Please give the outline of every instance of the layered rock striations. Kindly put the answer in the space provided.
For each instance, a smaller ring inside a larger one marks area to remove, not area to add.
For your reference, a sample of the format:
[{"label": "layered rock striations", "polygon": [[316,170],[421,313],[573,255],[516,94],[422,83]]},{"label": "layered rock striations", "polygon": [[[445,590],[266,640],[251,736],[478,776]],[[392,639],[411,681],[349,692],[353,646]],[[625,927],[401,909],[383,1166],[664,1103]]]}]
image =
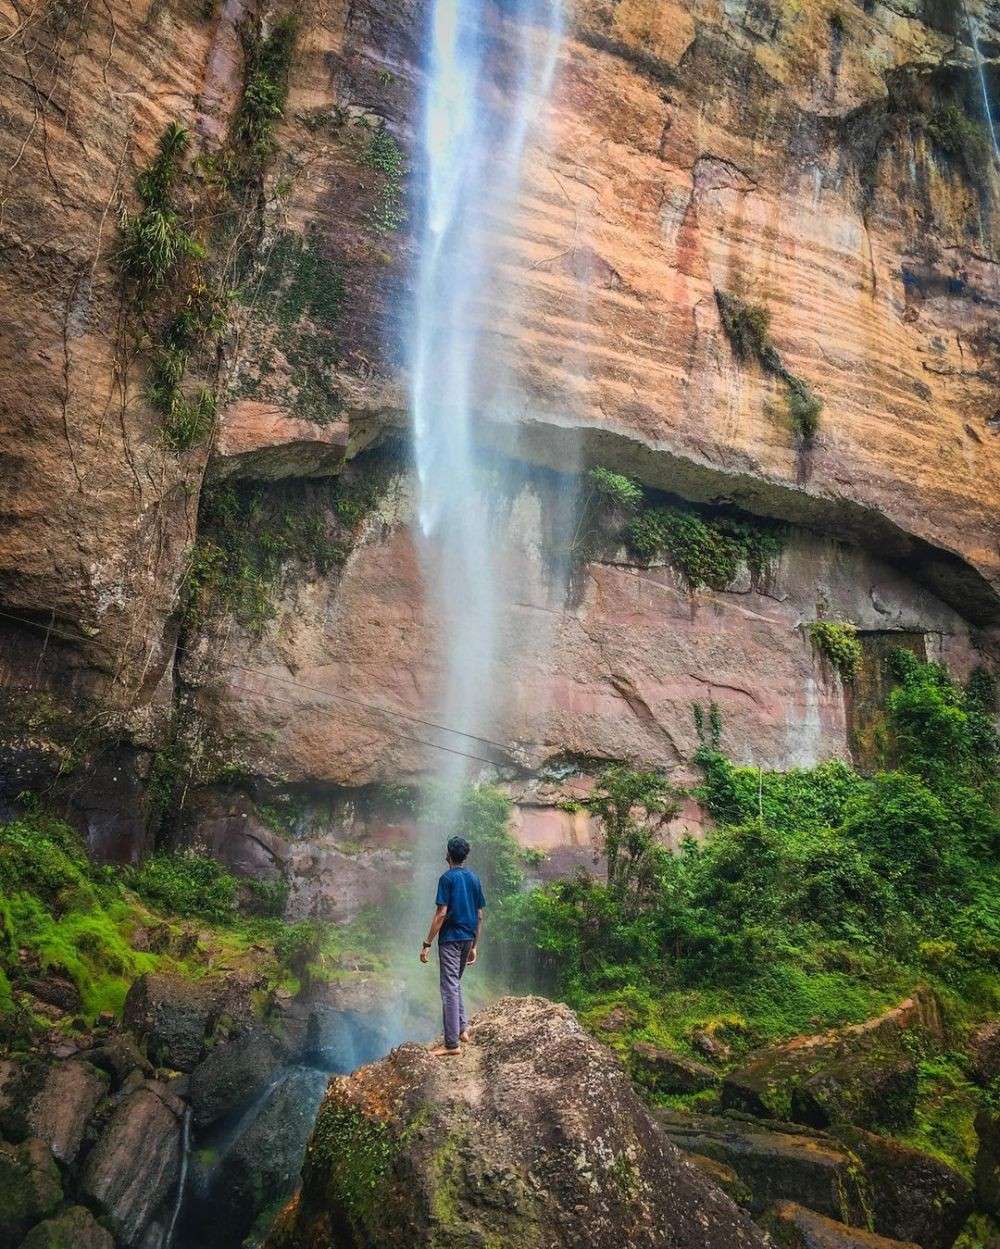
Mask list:
[{"label": "layered rock striations", "polygon": [[[475,393],[482,435],[513,466],[497,514],[511,551],[496,718],[478,745],[435,728],[442,673],[412,533],[412,482],[383,446],[405,426],[405,375],[400,361],[412,268],[409,195],[425,7],[331,1],[302,8],[283,80],[288,95],[271,150],[235,196],[245,83],[282,16],[279,8],[153,1],[150,5],[6,10],[4,133],[3,471],[0,540],[0,652],[11,709],[3,748],[10,794],[81,767],[99,770],[106,810],[70,794],[96,850],[125,858],[143,847],[147,782],[181,759],[186,809],[206,839],[262,864],[343,854],[336,837],[293,851],[219,782],[238,775],[350,793],[425,775],[443,744],[480,756],[516,784],[524,839],[551,847],[581,839],[550,778],[621,756],[682,772],[696,744],[690,703],[718,703],[730,754],[769,767],[850,755],[853,695],[814,651],[803,626],[818,616],[852,620],[879,645],[897,635],[963,673],[995,651],[998,597],[997,173],[985,147],[964,147],[947,108],[976,109],[975,57],[960,7],[763,5],[743,12],[632,0],[569,7],[550,115],[528,149],[517,215],[489,221],[499,261],[478,308],[493,347]],[[150,397],[152,348],[166,313],[143,310],[122,274],[121,213],[137,211],[136,179],[171,121],[190,133],[178,206],[207,251],[206,273],[238,291],[186,365],[214,394],[216,428],[180,451]],[[632,473],[653,492],[790,525],[768,575],[695,590],[668,560],[639,561],[618,542],[581,554],[552,517],[592,463]],[[742,358],[722,321],[726,296],[766,313],[765,339]],[[500,108],[506,107],[502,5],[483,38]],[[790,378],[823,404],[814,436],[795,431]],[[971,6],[994,84],[995,15]],[[379,853],[394,864],[406,821],[382,821]],[[249,555],[220,524],[237,503]]]}]

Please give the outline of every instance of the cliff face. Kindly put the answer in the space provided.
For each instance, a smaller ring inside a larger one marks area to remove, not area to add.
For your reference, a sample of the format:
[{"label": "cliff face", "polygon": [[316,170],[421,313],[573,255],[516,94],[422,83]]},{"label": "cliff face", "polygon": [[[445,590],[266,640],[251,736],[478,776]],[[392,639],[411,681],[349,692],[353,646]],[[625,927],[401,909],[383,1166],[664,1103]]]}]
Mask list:
[{"label": "cliff face", "polygon": [[[528,149],[517,214],[489,220],[500,263],[477,315],[490,332],[492,366],[476,379],[482,434],[511,464],[497,522],[512,541],[501,687],[488,747],[464,747],[517,770],[523,837],[552,847],[586,839],[570,814],[552,807],[568,765],[621,757],[682,770],[694,747],[691,702],[719,704],[728,751],[767,766],[849,755],[853,701],[800,627],[820,615],[853,621],[873,638],[895,632],[964,673],[996,648],[1000,565],[995,506],[998,477],[998,175],[977,131],[956,126],[954,103],[975,108],[979,81],[961,8],[903,4],[685,5],[623,0],[575,5],[568,21],[545,134]],[[425,741],[456,745],[454,737],[390,714],[439,720],[439,623],[427,615],[411,528],[412,482],[383,444],[406,425],[401,354],[413,257],[406,188],[412,163],[424,4],[312,3],[301,13],[274,150],[232,190],[246,110],[244,89],[281,17],[243,4],[153,3],[7,10],[3,226],[3,453],[0,610],[1,654],[11,711],[5,751],[13,792],[82,766],[105,769],[100,813],[81,780],[74,800],[96,846],[111,855],[138,853],[145,835],[142,774],[180,758],[200,833],[232,857],[291,853],[248,814],[220,780],[241,776],[348,789],[415,779],[433,765]],[[170,121],[191,132],[178,208],[192,220],[212,275],[238,292],[186,365],[217,396],[213,434],[178,449],[148,393],[156,342],[176,291],[141,305],[122,275],[121,211],[137,212],[134,182]],[[641,566],[616,537],[570,560],[551,519],[578,472],[595,463],[632,473],[654,492],[789,524],[781,553],[762,580],[742,573],[723,589],[695,591],[667,561]],[[770,327],[740,358],[724,310],[765,308]],[[503,5],[483,40],[505,108]],[[973,6],[993,86],[1000,12]],[[794,429],[795,393],[821,401],[818,431],[808,440]],[[406,829],[374,817],[388,856]]]}]

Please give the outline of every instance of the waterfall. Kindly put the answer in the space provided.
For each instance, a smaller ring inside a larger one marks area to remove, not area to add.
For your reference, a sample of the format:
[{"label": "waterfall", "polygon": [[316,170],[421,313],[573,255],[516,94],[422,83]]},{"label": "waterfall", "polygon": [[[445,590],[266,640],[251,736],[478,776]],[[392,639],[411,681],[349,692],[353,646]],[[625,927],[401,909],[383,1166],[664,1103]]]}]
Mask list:
[{"label": "waterfall", "polygon": [[190,1136],[192,1109],[190,1105],[185,1105],[182,1122],[181,1155],[179,1174],[170,1218],[163,1235],[161,1243],[162,1249],[172,1249],[177,1226],[184,1202],[190,1154]]},{"label": "waterfall", "polygon": [[[522,158],[553,81],[562,25],[561,0],[433,0],[429,19],[416,194],[418,255],[408,354],[420,545],[428,608],[435,622],[441,662],[443,722],[464,733],[488,735],[497,704],[495,665],[504,593],[504,538],[491,523],[490,461],[477,442],[477,424],[497,415],[498,397],[490,334],[480,317],[485,292],[496,293],[498,279],[497,224],[516,209]],[[451,785],[463,778],[465,760],[451,755],[442,775]]]},{"label": "waterfall", "polygon": [[985,73],[984,65],[979,44],[978,32],[967,4],[963,1],[962,8],[965,16],[978,73],[986,121],[994,154],[1000,164],[1000,150]]}]

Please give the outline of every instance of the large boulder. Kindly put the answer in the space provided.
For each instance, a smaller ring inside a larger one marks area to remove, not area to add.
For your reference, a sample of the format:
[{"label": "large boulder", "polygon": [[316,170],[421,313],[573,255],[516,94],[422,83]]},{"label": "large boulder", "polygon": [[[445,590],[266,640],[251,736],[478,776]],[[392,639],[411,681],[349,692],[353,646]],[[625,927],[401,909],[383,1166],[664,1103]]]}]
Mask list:
[{"label": "large boulder", "polygon": [[939,1006],[931,994],[921,992],[880,1016],[857,1025],[817,1035],[801,1037],[755,1054],[749,1062],[726,1075],[721,1096],[722,1106],[760,1117],[794,1121],[820,1128],[842,1122],[868,1128],[904,1126],[912,1117],[917,1093],[917,1068],[906,1042],[906,1033],[916,1029],[940,1037],[941,1025]]},{"label": "large boulder", "polygon": [[399,1039],[398,1022],[404,1010],[402,986],[383,977],[353,976],[329,982],[311,982],[293,999],[277,998],[274,1025],[294,1060],[333,1072],[348,1072],[385,1054],[393,1043]]},{"label": "large boulder", "polygon": [[961,1174],[936,1157],[888,1138],[857,1129],[841,1128],[835,1133],[857,1159],[864,1173],[874,1231],[883,1235],[916,1242],[923,1249],[949,1249],[973,1209],[972,1186]]},{"label": "large boulder", "polygon": [[16,1249],[27,1231],[37,1222],[52,1213],[59,1206],[63,1195],[59,1172],[48,1146],[41,1140],[28,1140],[19,1145],[11,1145],[0,1142],[0,1249]]},{"label": "large boulder", "polygon": [[849,1150],[824,1133],[775,1122],[759,1121],[744,1117],[695,1114],[659,1108],[652,1113],[663,1131],[677,1147],[731,1168],[747,1190],[746,1207],[758,1215],[780,1200],[795,1200],[842,1222],[864,1223],[866,1215],[866,1197],[857,1165]]},{"label": "large boulder", "polygon": [[763,1225],[771,1234],[775,1242],[784,1249],[919,1249],[914,1243],[890,1239],[856,1227],[850,1227],[792,1202],[781,1202],[774,1206],[763,1221]]},{"label": "large boulder", "polygon": [[114,1239],[108,1231],[101,1226],[86,1208],[79,1206],[72,1206],[56,1216],[36,1225],[22,1243],[20,1249],[115,1249]]},{"label": "large boulder", "polygon": [[189,1091],[195,1130],[204,1130],[256,1099],[263,1089],[271,1083],[285,1060],[283,1047],[272,1035],[262,1029],[252,1029],[211,1049],[207,1056],[191,1073]]},{"label": "large boulder", "polygon": [[402,1045],[381,1061],[330,1083],[307,1153],[301,1194],[284,1213],[267,1241],[269,1249],[297,1249],[328,1242],[351,1249],[413,1249],[498,1245],[552,1249],[746,1249],[768,1243],[749,1218],[660,1133],[614,1055],[586,1034],[570,1010],[538,998],[507,998],[494,1004],[474,1020],[471,1043],[458,1058],[441,1059],[416,1044]]},{"label": "large boulder", "polygon": [[89,1119],[108,1087],[107,1077],[92,1065],[75,1059],[53,1063],[47,1071],[41,1088],[32,1101],[27,1116],[33,1135],[47,1142],[57,1160],[68,1165],[74,1162],[81,1146]]},{"label": "large boulder", "polygon": [[155,1065],[183,1071],[191,1071],[204,1055],[206,1037],[218,1012],[216,987],[203,981],[196,982],[174,974],[158,972],[143,975],[133,983],[126,998],[123,1019],[125,1026],[146,1040],[149,1058]]},{"label": "large boulder", "polygon": [[86,1161],[80,1181],[81,1195],[106,1214],[120,1242],[129,1247],[138,1245],[146,1228],[176,1186],[180,1169],[183,1104],[160,1083],[151,1081],[129,1094],[119,1103]]}]

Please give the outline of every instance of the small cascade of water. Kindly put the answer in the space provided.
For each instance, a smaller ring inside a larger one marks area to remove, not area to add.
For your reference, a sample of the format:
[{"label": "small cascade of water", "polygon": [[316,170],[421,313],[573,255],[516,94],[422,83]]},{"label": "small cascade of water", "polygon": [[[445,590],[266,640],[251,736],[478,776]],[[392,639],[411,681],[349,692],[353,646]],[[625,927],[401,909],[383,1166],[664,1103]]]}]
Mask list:
[{"label": "small cascade of water", "polygon": [[[497,705],[496,656],[505,592],[505,541],[490,520],[495,501],[488,482],[497,469],[477,440],[477,423],[491,418],[499,394],[489,332],[481,314],[487,295],[495,297],[501,263],[498,241],[516,206],[523,154],[552,85],[562,29],[561,0],[433,0],[427,39],[427,76],[423,102],[417,210],[421,224],[408,356],[421,552],[429,608],[437,624],[443,685],[441,718],[461,732],[488,736]],[[443,767],[446,792],[464,778],[464,760],[454,755]],[[450,820],[437,801],[435,846]]]},{"label": "small cascade of water", "polygon": [[976,63],[983,102],[984,112],[994,154],[999,165],[1000,163],[1000,146],[998,142],[997,130],[993,114],[983,60],[979,44],[978,31],[967,4],[963,1],[962,8],[966,22]]},{"label": "small cascade of water", "polygon": [[191,1120],[192,1112],[191,1105],[186,1105],[182,1122],[180,1169],[172,1211],[161,1241],[161,1249],[172,1249],[178,1221],[184,1204],[190,1155]]}]

